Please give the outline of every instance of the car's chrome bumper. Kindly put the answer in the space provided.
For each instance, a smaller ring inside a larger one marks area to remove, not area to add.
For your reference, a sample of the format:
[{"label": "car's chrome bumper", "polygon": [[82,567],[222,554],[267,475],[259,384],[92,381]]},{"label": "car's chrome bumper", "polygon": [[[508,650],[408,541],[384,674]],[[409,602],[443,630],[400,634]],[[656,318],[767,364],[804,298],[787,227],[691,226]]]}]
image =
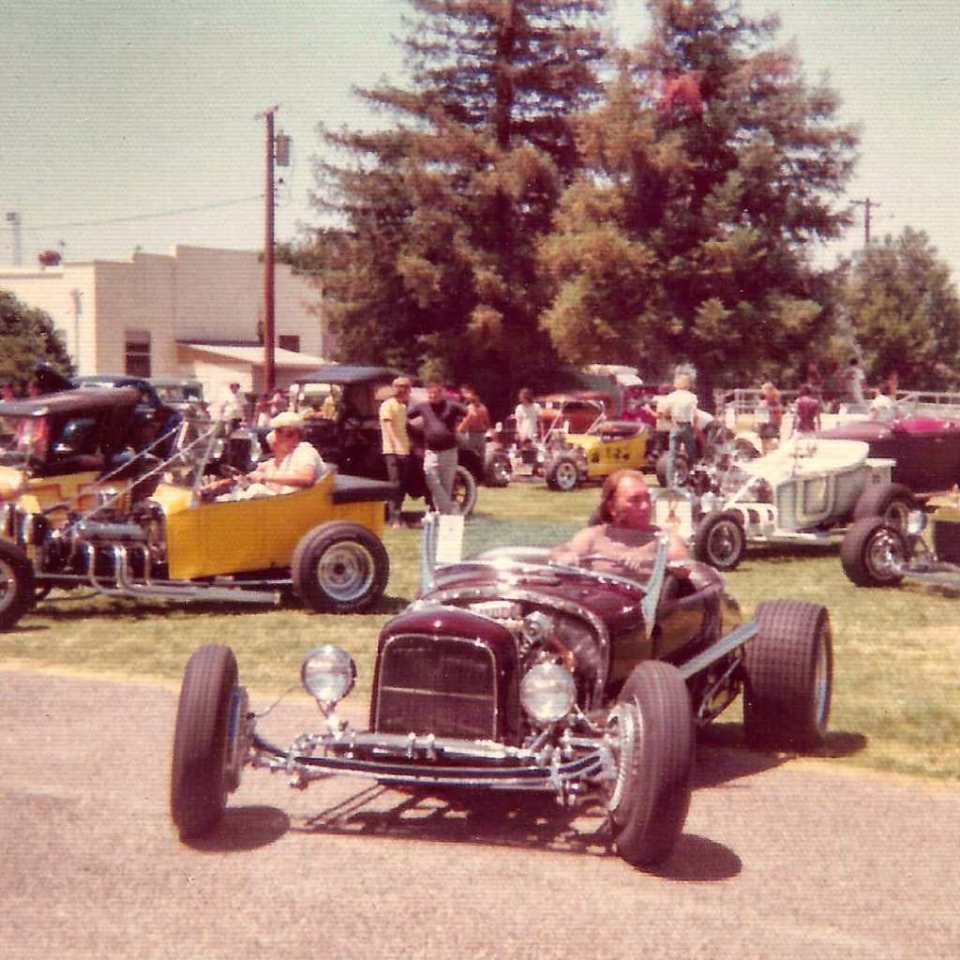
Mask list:
[{"label": "car's chrome bumper", "polygon": [[337,774],[365,777],[398,785],[410,785],[531,790],[561,793],[573,783],[614,778],[616,767],[611,745],[602,737],[565,737],[561,742],[528,748],[514,747],[496,742],[437,738],[431,735],[407,735],[349,731],[336,734],[303,735],[286,751],[254,734],[250,764],[290,775],[293,786],[305,786],[309,781]]}]

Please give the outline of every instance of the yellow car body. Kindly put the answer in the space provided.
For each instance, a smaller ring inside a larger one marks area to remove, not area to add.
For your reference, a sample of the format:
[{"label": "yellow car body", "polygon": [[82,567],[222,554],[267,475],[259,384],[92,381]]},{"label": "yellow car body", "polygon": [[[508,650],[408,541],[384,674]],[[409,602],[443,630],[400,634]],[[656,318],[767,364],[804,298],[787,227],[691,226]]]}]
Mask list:
[{"label": "yellow car body", "polygon": [[351,501],[352,492],[377,483],[350,477],[339,477],[332,471],[311,488],[293,493],[255,499],[221,502],[194,502],[191,490],[162,483],[152,497],[162,508],[165,516],[167,560],[170,580],[191,580],[204,577],[228,575],[248,571],[264,571],[289,567],[297,544],[306,533],[320,524],[335,521],[351,522],[363,527],[380,538],[384,527],[384,500]]},{"label": "yellow car body", "polygon": [[568,434],[565,438],[567,444],[583,450],[587,465],[587,477],[589,481],[601,481],[617,470],[627,468],[642,470],[647,468],[647,452],[649,432],[643,425],[638,425],[638,429],[634,430],[628,428],[600,429],[596,433],[578,434]]}]

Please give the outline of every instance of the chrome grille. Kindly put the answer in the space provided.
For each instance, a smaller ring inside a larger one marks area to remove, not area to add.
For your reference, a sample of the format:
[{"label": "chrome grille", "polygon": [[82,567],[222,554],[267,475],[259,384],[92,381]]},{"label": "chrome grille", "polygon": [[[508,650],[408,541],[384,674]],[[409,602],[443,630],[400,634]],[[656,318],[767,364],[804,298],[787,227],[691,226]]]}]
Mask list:
[{"label": "chrome grille", "polygon": [[374,726],[379,732],[430,734],[467,739],[496,738],[498,709],[494,655],[489,648],[473,640],[452,637],[398,636],[385,642],[381,657]]}]

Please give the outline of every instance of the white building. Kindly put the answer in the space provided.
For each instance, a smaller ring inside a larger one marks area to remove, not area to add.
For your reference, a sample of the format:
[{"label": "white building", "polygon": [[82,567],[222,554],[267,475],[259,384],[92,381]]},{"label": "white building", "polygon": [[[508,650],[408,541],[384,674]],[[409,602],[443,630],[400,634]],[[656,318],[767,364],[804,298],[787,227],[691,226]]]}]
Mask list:
[{"label": "white building", "polygon": [[[7,289],[26,305],[47,311],[62,335],[80,375],[103,373],[192,378],[202,381],[208,399],[215,400],[233,380],[246,392],[264,392],[264,349],[259,339],[264,317],[264,266],[257,252],[176,246],[170,255],[136,253],[127,261],[100,260],[67,262],[49,268],[0,267],[0,289]],[[321,293],[306,278],[295,276],[288,264],[275,265],[275,369],[277,386],[285,387],[297,375],[327,362],[330,347],[318,309]]]}]

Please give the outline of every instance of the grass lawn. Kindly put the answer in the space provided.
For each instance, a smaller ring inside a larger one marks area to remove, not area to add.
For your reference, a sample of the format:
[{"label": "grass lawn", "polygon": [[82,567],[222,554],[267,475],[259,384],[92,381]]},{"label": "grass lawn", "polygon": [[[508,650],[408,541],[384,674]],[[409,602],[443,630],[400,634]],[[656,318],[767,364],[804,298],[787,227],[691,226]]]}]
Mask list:
[{"label": "grass lawn", "polygon": [[[960,596],[912,584],[895,590],[858,590],[843,576],[837,550],[754,550],[726,581],[748,616],[763,599],[794,598],[825,604],[831,612],[835,646],[835,687],[830,740],[824,751],[842,764],[953,780],[960,779]],[[53,594],[9,633],[0,634],[0,666],[21,666],[140,677],[178,685],[186,659],[197,646],[210,642],[230,644],[237,653],[243,682],[259,694],[274,694],[298,683],[301,658],[309,648],[328,641],[342,645],[355,656],[360,674],[359,689],[352,697],[367,701],[379,627],[413,598],[419,578],[419,533],[415,530],[387,530],[385,540],[392,563],[387,595],[377,612],[362,616],[318,616],[293,608],[267,609],[246,605],[183,604],[106,599],[87,590]],[[599,496],[596,487],[559,495],[538,484],[516,484],[502,490],[482,488],[476,516],[466,527],[465,554],[502,544],[550,545],[561,541],[585,523]],[[735,708],[721,719],[721,730],[737,739]]]}]

